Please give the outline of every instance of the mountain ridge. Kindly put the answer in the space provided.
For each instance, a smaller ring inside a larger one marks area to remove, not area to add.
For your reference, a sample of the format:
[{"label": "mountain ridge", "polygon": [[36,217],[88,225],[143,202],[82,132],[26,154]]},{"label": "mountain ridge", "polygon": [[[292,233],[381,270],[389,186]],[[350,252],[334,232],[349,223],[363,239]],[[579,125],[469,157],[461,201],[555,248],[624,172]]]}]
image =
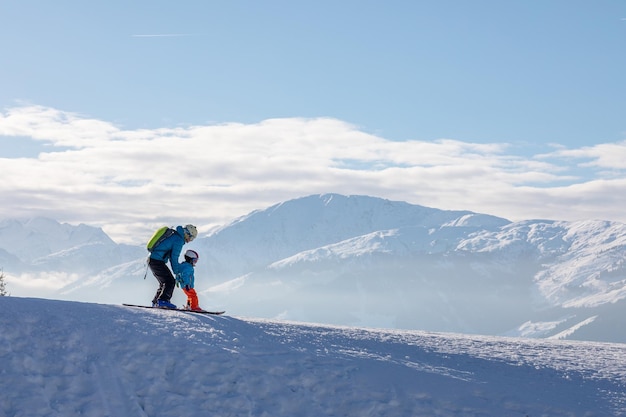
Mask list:
[{"label": "mountain ridge", "polygon": [[[583,334],[594,334],[595,340],[626,341],[625,336],[616,335],[606,323],[616,323],[605,314],[623,314],[626,295],[626,267],[622,258],[626,245],[626,225],[598,219],[573,222],[553,220],[527,220],[514,222],[494,216],[459,210],[442,210],[366,196],[345,196],[337,194],[319,194],[282,202],[236,219],[187,245],[202,254],[196,270],[196,286],[202,301],[245,315],[343,324],[476,333],[575,338]],[[66,233],[66,248],[40,248],[39,252],[49,254],[30,260],[26,259],[5,269],[11,286],[27,281],[36,273],[64,273],[63,286],[48,294],[67,299],[119,302],[121,288],[127,296],[124,302],[145,303],[155,291],[155,283],[144,265],[145,248],[114,244],[100,229],[82,225],[74,233]],[[0,222],[0,259],[14,260],[7,229],[28,236],[9,221]],[[47,276],[39,274],[34,281],[42,282]],[[32,223],[47,225],[47,221],[38,220]],[[97,254],[107,254],[96,262]]]}]

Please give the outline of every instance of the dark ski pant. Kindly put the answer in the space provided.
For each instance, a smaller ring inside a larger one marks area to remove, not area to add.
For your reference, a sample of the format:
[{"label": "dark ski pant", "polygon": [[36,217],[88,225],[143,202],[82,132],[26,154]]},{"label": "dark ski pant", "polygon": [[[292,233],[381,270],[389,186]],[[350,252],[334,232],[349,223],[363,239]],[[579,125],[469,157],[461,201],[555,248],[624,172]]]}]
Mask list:
[{"label": "dark ski pant", "polygon": [[169,302],[172,297],[175,286],[175,278],[165,262],[149,258],[149,266],[153,274],[159,283],[159,287],[152,302],[155,303],[160,300]]}]

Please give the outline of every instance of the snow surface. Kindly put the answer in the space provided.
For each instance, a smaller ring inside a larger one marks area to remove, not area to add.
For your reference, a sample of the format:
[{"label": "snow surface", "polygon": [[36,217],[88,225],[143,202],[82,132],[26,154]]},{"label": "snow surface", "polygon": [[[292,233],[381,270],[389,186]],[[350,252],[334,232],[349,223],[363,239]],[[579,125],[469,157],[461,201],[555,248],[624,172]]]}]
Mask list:
[{"label": "snow surface", "polygon": [[8,417],[30,416],[138,416],[163,417],[208,416],[386,416],[523,416],[626,416],[626,344],[473,336],[412,331],[371,330],[186,313],[108,305],[0,296],[0,415]]}]

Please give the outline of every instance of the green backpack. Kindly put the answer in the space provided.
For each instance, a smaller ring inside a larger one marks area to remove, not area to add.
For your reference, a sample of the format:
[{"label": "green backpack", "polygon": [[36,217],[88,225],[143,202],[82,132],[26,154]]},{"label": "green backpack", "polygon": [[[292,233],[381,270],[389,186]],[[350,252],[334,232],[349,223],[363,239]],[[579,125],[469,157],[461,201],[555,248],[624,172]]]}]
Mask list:
[{"label": "green backpack", "polygon": [[167,226],[163,226],[156,231],[148,242],[146,247],[149,252],[151,252],[162,242],[166,239],[174,234],[175,230]]}]

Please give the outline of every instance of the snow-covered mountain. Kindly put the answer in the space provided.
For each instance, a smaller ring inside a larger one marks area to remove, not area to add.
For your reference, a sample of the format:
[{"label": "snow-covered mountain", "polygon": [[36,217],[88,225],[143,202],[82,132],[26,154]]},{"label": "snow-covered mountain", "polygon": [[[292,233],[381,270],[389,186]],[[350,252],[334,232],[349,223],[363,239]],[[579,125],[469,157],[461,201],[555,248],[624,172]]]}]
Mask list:
[{"label": "snow-covered mountain", "polygon": [[[569,222],[550,220],[529,220],[517,222],[467,211],[447,211],[372,197],[328,194],[300,198],[255,211],[195,240],[189,246],[202,254],[195,275],[202,305],[224,308],[239,315],[361,326],[626,342],[620,318],[626,313],[626,271],[623,258],[626,241],[626,224],[596,220]],[[11,220],[12,229],[0,228],[0,261],[7,262],[4,269],[11,279],[16,269],[25,281],[33,271],[45,270],[61,283],[56,288],[55,297],[86,301],[148,303],[157,287],[151,274],[145,279],[144,247],[128,247],[115,244],[99,230],[80,225],[82,240],[65,237],[60,243],[43,245],[36,263],[13,249],[29,247],[26,239],[21,245],[11,246],[11,236],[26,233]],[[94,260],[93,245],[104,245],[110,255]],[[53,239],[57,231],[36,238],[45,243]],[[14,290],[15,280],[9,281],[9,290],[16,295],[28,295]],[[181,304],[185,297],[178,292],[173,301]],[[72,262],[62,262],[70,252]],[[73,226],[59,225],[61,229],[72,230]]]},{"label": "snow-covered mountain", "polygon": [[54,296],[57,290],[64,286],[84,282],[112,268],[118,269],[120,265],[145,257],[145,250],[137,246],[117,244],[99,228],[81,224],[77,226],[62,224],[53,219],[39,217],[27,220],[18,220],[12,219],[0,221],[0,266],[6,275],[12,293],[17,295]]},{"label": "snow-covered mountain", "polygon": [[199,242],[200,249],[211,257],[210,264],[215,274],[224,276],[241,275],[296,254],[377,232],[406,227],[421,228],[427,230],[449,226],[456,226],[465,230],[496,230],[510,221],[496,217],[464,211],[446,211],[400,202],[365,196],[347,196],[335,194],[309,196],[277,204],[264,210],[257,210],[215,231],[207,238]]},{"label": "snow-covered mountain", "polygon": [[120,306],[0,296],[0,393],[0,415],[8,417],[27,416],[72,416],[95,417],[145,416],[158,417],[237,416],[282,416],[321,417],[325,416],[394,417],[416,416],[467,417],[492,416],[610,417],[626,415],[626,344],[474,336],[413,331],[398,331],[297,324],[288,322],[141,309]]},{"label": "snow-covered mountain", "polygon": [[82,224],[75,226],[67,224],[61,224],[52,219],[38,217],[26,221],[6,220],[0,222],[0,249],[5,255],[1,260],[7,260],[7,270],[10,265],[18,270],[39,271],[63,271],[90,274],[135,258],[140,254],[137,247],[117,244],[106,235],[101,229]]}]

